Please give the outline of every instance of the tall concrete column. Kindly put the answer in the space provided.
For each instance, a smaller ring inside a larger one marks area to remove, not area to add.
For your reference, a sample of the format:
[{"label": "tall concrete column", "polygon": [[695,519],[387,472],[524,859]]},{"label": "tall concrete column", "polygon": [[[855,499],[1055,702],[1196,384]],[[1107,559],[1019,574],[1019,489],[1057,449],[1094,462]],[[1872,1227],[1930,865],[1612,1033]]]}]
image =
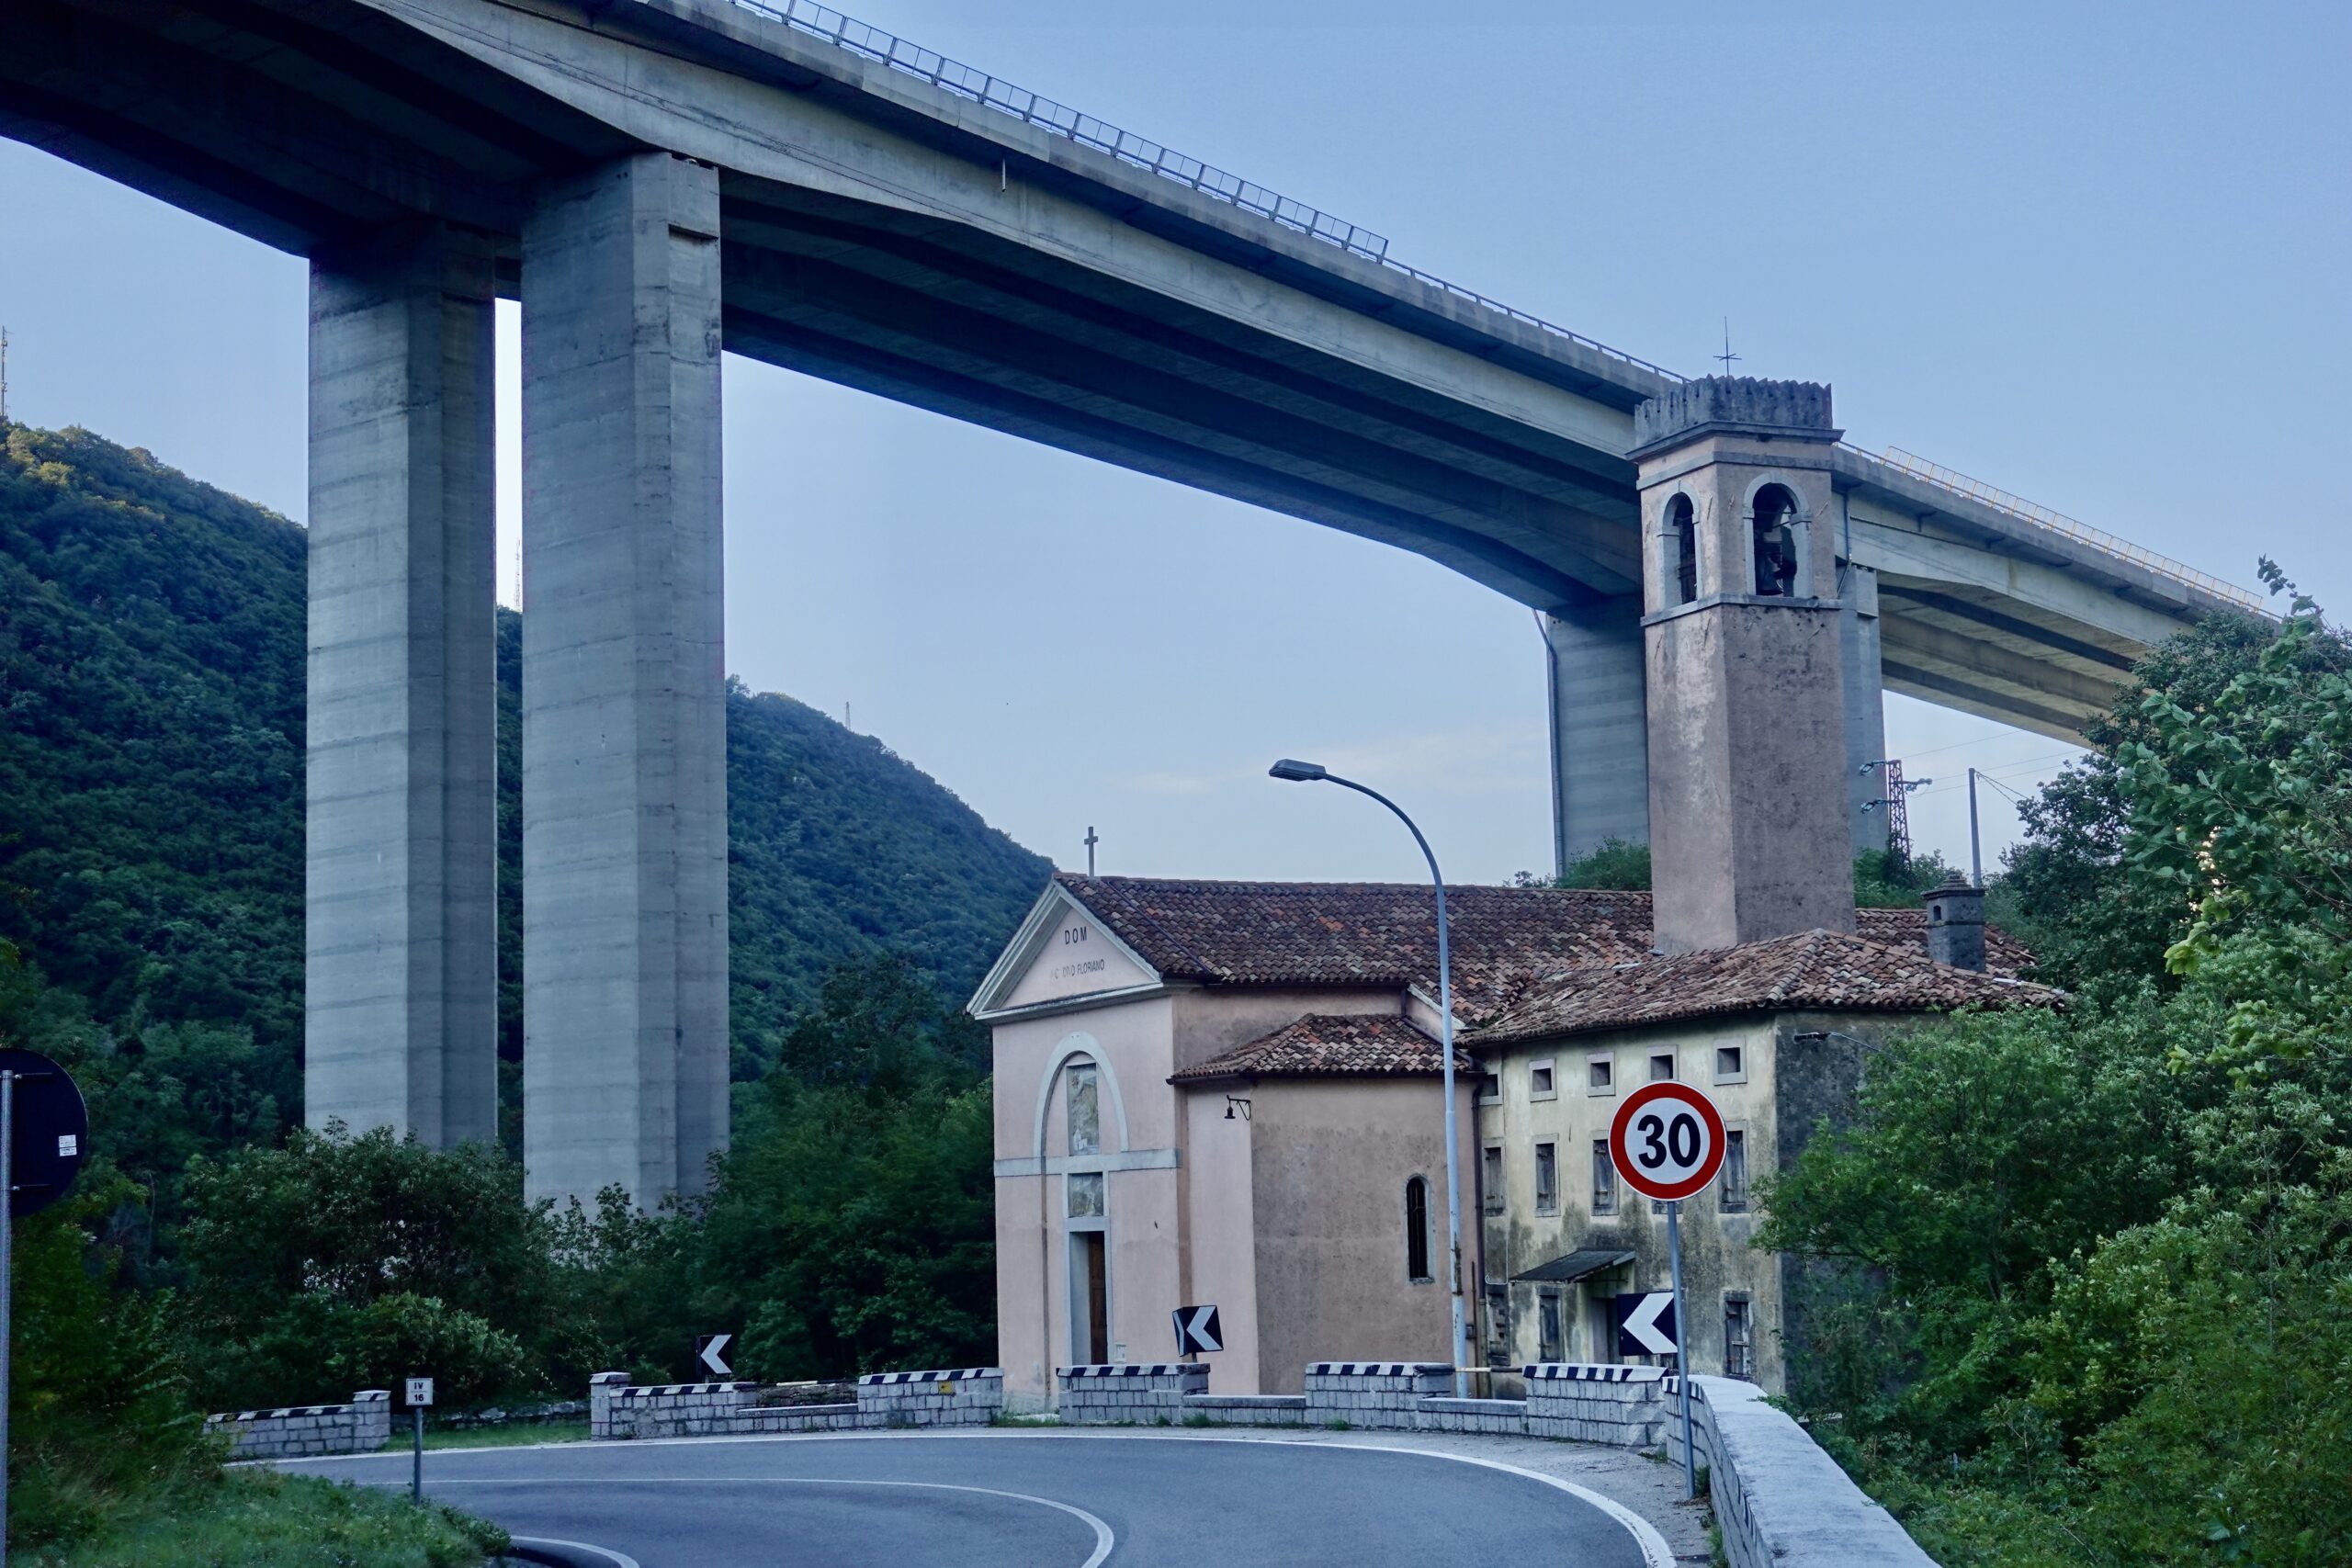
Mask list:
[{"label": "tall concrete column", "polygon": [[1862,806],[1885,795],[1883,772],[1864,766],[1886,758],[1881,629],[1876,570],[1840,563],[1843,591],[1839,621],[1849,819],[1854,853],[1886,849],[1888,841],[1888,816],[1883,808],[1865,812]]},{"label": "tall concrete column", "polygon": [[421,223],[379,234],[313,259],[311,285],[308,703],[306,791],[306,1122],[410,1131],[435,1148],[496,1136],[495,623],[492,256],[481,235]]},{"label": "tall concrete column", "polygon": [[526,1186],[531,1196],[589,1198],[616,1184],[641,1206],[706,1188],[707,1157],[728,1140],[727,856],[721,527],[718,196],[716,171],[662,152],[628,157],[543,190],[523,235],[525,1111]]},{"label": "tall concrete column", "polygon": [[1638,844],[1649,841],[1647,746],[1641,596],[1637,593],[1555,609],[1541,618],[1548,648],[1556,872],[1611,838]]}]

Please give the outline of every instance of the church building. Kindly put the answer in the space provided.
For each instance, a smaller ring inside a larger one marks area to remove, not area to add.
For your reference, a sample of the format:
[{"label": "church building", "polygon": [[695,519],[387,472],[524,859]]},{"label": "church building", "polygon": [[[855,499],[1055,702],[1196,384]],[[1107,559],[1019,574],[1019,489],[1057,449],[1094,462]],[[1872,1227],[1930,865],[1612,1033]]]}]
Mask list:
[{"label": "church building", "polygon": [[[1752,1179],[1792,1161],[1816,1124],[1849,1114],[1870,1049],[1891,1030],[1961,1008],[2057,1007],[2063,996],[2015,977],[2026,956],[1983,922],[1981,889],[1944,886],[1919,910],[1856,910],[1839,623],[1858,593],[1837,550],[1834,429],[1826,385],[1711,377],[1676,387],[1635,410],[1633,451],[1640,494],[1649,830],[1655,894],[1488,887],[1449,888],[1462,1170],[1464,1315],[1497,1393],[1519,1365],[1625,1355],[1622,1303],[1667,1287],[1663,1216],[1621,1191],[1602,1145],[1618,1096],[1653,1078],[1697,1082],[1718,1102],[1732,1137],[1724,1179],[1684,1208],[1686,1350],[1692,1370],[1747,1377],[1778,1392],[1804,1341],[1803,1276],[1750,1244]],[[1427,887],[1057,875],[969,1006],[993,1030],[1000,1341],[1010,1401],[1051,1404],[1060,1366],[1170,1358],[1176,1308],[1217,1306],[1223,1348],[1206,1356],[1216,1393],[1295,1393],[1309,1360],[1434,1360],[1453,1349],[1433,908]]]}]

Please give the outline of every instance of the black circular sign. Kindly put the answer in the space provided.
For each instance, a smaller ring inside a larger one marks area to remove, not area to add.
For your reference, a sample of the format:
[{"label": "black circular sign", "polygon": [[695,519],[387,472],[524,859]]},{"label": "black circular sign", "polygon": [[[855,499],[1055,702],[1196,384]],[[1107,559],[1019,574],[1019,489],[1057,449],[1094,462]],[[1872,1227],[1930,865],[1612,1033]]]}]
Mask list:
[{"label": "black circular sign", "polygon": [[10,1212],[16,1218],[35,1213],[63,1197],[87,1156],[88,1128],[86,1110],[78,1087],[57,1063],[35,1052],[0,1048],[0,1073],[13,1074],[13,1156],[9,1178],[12,1190]]}]

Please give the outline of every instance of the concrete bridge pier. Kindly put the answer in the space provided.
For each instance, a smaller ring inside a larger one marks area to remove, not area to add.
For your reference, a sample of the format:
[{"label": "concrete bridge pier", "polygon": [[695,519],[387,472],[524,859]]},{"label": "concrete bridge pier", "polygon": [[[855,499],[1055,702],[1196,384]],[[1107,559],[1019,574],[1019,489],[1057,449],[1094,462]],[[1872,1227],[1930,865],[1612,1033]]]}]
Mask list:
[{"label": "concrete bridge pier", "polygon": [[661,152],[630,156],[544,187],[523,230],[525,1112],[528,1194],[588,1200],[611,1184],[649,1208],[665,1193],[702,1191],[709,1156],[726,1145],[728,1064],[726,754],[722,631],[719,208],[717,172],[708,166]]},{"label": "concrete bridge pier", "polygon": [[494,523],[492,262],[485,236],[430,221],[403,225],[316,252],[311,279],[306,915],[306,1120],[314,1129],[340,1120],[356,1132],[389,1125],[438,1148],[496,1136]]},{"label": "concrete bridge pier", "polygon": [[1848,814],[1854,853],[1887,849],[1889,816],[1883,809],[1865,811],[1863,806],[1885,795],[1883,773],[1864,766],[1886,758],[1883,661],[1877,570],[1840,560],[1838,570],[1841,585],[1839,627],[1847,759]]},{"label": "concrete bridge pier", "polygon": [[1648,842],[1648,770],[1641,595],[1634,593],[1555,608],[1541,617],[1547,646],[1553,765],[1555,874],[1611,838],[1636,844]]},{"label": "concrete bridge pier", "polygon": [[[1643,844],[1650,840],[1648,732],[1639,595],[1627,595],[1556,608],[1541,617],[1547,646],[1553,767],[1555,872],[1563,869],[1610,838]],[[1874,570],[1839,561],[1839,626],[1849,821],[1853,852],[1886,848],[1888,818],[1883,810],[1863,812],[1862,805],[1883,795],[1883,775],[1862,767],[1886,757],[1877,573]]]}]

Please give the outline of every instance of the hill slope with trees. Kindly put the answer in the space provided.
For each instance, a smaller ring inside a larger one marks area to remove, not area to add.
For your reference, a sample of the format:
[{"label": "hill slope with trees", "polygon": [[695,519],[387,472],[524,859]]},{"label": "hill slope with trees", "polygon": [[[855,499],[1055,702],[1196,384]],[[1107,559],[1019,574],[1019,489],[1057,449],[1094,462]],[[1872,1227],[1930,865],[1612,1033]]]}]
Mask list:
[{"label": "hill slope with trees", "polygon": [[[191,1153],[272,1137],[300,1118],[305,587],[303,531],[294,524],[85,431],[48,432],[13,424],[0,433],[0,930],[59,991],[79,997],[140,1084],[109,1099],[126,1122],[107,1131],[118,1163],[140,1180],[169,1183]],[[967,995],[1051,871],[910,762],[790,698],[729,684],[733,1041],[738,1077],[755,1078],[839,964],[901,953],[944,998]],[[520,1059],[519,617],[500,611],[502,1055]]]}]

